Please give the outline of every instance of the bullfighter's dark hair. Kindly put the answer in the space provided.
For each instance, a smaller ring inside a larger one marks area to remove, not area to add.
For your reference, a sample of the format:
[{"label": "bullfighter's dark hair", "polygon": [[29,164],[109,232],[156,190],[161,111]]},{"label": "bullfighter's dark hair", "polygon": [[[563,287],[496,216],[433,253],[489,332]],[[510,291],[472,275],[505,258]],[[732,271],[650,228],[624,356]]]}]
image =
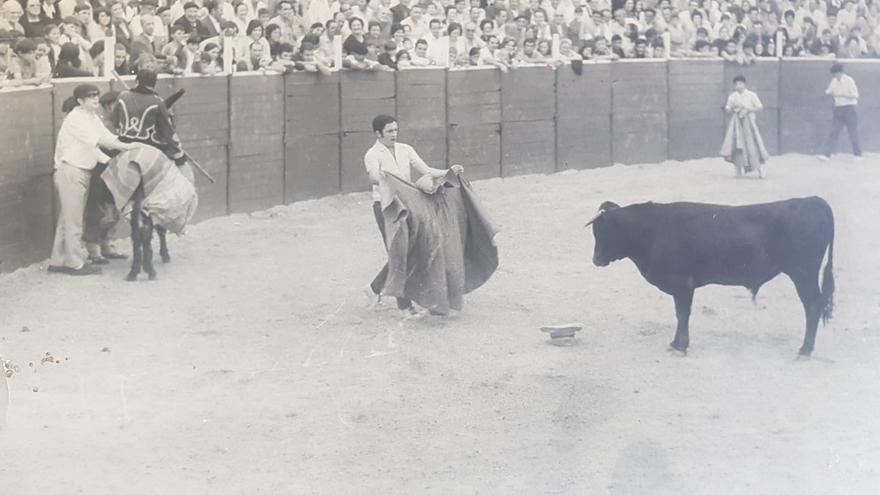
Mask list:
[{"label": "bullfighter's dark hair", "polygon": [[746,82],[746,78],[742,75],[738,75],[733,78],[733,83],[741,82],[745,84]]},{"label": "bullfighter's dark hair", "polygon": [[387,125],[398,121],[395,117],[385,114],[380,114],[375,117],[372,122],[372,127],[374,132],[378,132],[382,133]]}]

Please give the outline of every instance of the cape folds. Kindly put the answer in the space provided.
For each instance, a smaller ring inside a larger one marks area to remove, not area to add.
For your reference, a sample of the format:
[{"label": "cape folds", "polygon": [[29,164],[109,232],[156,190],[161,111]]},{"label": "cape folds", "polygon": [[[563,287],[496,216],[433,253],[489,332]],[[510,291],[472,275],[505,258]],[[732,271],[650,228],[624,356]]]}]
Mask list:
[{"label": "cape folds", "polygon": [[447,314],[450,309],[461,310],[463,305],[463,295],[480,287],[491,277],[498,265],[498,254],[494,239],[496,231],[467,181],[449,173],[433,193],[427,193],[407,181],[388,175],[379,183],[389,259],[388,270],[383,295],[407,298],[436,313]]}]

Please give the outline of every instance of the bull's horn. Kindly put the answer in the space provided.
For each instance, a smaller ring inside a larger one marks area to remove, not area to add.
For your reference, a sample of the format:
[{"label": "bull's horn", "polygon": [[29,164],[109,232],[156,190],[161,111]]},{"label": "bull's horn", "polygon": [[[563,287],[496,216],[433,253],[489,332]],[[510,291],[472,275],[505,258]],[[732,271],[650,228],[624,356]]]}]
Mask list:
[{"label": "bull's horn", "polygon": [[605,210],[599,210],[584,226],[585,228],[590,226],[591,225],[600,217],[605,213]]}]

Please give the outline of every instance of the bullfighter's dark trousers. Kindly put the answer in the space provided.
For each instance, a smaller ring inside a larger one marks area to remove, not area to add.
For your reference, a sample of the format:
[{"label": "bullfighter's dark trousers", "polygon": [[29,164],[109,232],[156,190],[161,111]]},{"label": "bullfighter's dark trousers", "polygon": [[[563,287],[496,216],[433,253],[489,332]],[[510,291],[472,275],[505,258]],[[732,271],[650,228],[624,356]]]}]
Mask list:
[{"label": "bullfighter's dark trousers", "polygon": [[845,106],[834,106],[833,111],[832,126],[825,151],[825,156],[830,157],[833,151],[842,128],[846,127],[848,135],[852,144],[853,154],[860,157],[862,153],[859,143],[858,130],[858,116],[854,105],[847,105]]},{"label": "bullfighter's dark trousers", "polygon": [[92,172],[88,197],[86,203],[83,239],[86,243],[99,245],[105,248],[109,240],[109,234],[118,222],[120,217],[119,212],[116,208],[112,194],[100,177],[101,173],[106,169],[106,165],[99,164]]},{"label": "bullfighter's dark trousers", "polygon": [[[373,203],[373,211],[375,219],[383,240],[383,244],[387,245],[385,228],[381,205],[378,201]],[[376,295],[381,294],[385,284],[387,276],[388,268],[386,264],[370,285],[372,290]],[[409,299],[401,298],[397,298],[397,305],[399,309],[407,309],[412,308],[412,303]]]}]

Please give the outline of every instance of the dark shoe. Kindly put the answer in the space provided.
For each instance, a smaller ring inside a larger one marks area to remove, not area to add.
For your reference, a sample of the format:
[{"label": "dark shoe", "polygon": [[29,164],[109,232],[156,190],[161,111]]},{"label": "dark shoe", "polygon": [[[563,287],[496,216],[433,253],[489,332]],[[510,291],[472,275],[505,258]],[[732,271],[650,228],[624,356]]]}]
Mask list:
[{"label": "dark shoe", "polygon": [[104,265],[109,264],[109,260],[104,257],[101,256],[97,257],[89,257],[89,262],[94,265]]}]

